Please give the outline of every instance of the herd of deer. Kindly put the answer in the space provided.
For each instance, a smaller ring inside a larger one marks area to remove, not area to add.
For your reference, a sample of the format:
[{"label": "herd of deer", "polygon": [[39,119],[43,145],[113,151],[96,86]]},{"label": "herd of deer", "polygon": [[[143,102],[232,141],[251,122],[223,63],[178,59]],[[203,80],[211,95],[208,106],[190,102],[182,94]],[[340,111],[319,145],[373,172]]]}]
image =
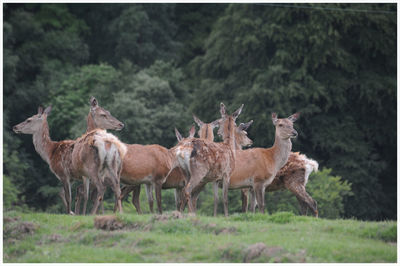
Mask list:
[{"label": "herd of deer", "polygon": [[[71,184],[75,181],[83,181],[76,191],[75,214],[80,214],[81,201],[83,197],[83,214],[85,214],[90,193],[93,201],[92,214],[96,214],[102,203],[106,186],[110,186],[115,195],[115,210],[122,212],[122,199],[132,191],[132,202],[138,213],[142,213],[139,202],[140,185],[145,184],[150,209],[153,213],[153,186],[155,190],[158,212],[162,213],[161,200],[161,190],[175,188],[176,209],[182,212],[187,204],[189,213],[195,213],[199,194],[208,182],[213,182],[214,194],[214,215],[217,215],[218,195],[218,188],[222,186],[223,194],[224,215],[228,216],[228,189],[241,189],[242,197],[242,211],[247,212],[248,196],[250,191],[250,208],[254,213],[256,202],[261,213],[265,213],[264,192],[287,189],[295,195],[300,205],[301,213],[306,215],[308,207],[313,212],[314,216],[318,217],[317,204],[305,190],[310,172],[318,170],[318,163],[302,154],[291,152],[292,144],[290,140],[298,135],[292,124],[299,116],[298,112],[284,119],[278,119],[276,114],[272,113],[272,121],[275,128],[275,142],[271,148],[249,148],[242,151],[242,147],[253,145],[246,131],[253,121],[236,125],[235,121],[242,111],[243,105],[229,116],[222,102],[220,108],[221,118],[211,123],[205,123],[193,115],[195,121],[200,128],[198,132],[199,138],[195,138],[195,126],[190,129],[189,136],[185,138],[175,129],[178,144],[170,149],[157,145],[124,144],[106,130],[120,130],[125,126],[97,103],[95,98],[91,96],[89,113],[87,117],[87,129],[85,134],[75,140],[51,141],[47,119],[51,109],[51,105],[45,109],[39,106],[38,113],[12,128],[15,133],[33,134],[33,144],[40,156],[48,163],[51,170],[63,184],[60,194],[68,214],[72,214],[72,203]],[[213,130],[216,126],[224,142],[214,142]],[[120,182],[124,184],[121,190]]]}]

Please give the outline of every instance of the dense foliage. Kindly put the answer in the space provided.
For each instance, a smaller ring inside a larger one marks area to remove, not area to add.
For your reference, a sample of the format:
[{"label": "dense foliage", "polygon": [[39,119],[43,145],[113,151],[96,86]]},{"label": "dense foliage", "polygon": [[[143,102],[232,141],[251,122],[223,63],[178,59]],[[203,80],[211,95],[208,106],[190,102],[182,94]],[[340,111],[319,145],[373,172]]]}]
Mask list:
[{"label": "dense foliage", "polygon": [[[245,107],[239,121],[255,120],[248,133],[256,146],[267,147],[272,145],[274,132],[270,117],[272,110],[285,117],[299,110],[303,115],[296,125],[299,135],[292,148],[318,161],[321,167],[331,168],[332,172],[321,172],[321,179],[310,179],[309,193],[326,208],[335,208],[326,217],[344,216],[365,219],[397,219],[396,142],[396,74],[397,42],[396,4],[179,4],[4,4],[3,38],[3,95],[4,99],[3,122],[4,141],[3,150],[5,204],[26,204],[33,209],[60,209],[61,202],[57,195],[61,185],[33,148],[31,136],[17,136],[11,130],[12,126],[34,114],[40,104],[54,106],[49,121],[51,136],[56,140],[79,137],[84,131],[89,96],[97,96],[99,103],[127,125],[123,131],[116,133],[124,142],[146,144],[155,143],[171,148],[176,143],[173,127],[186,133],[192,123],[191,114],[195,112],[204,122],[218,118],[218,104],[222,101],[232,110],[244,102]],[[231,209],[240,210],[239,192],[230,196]],[[267,204],[270,211],[282,210],[273,197]],[[337,198],[329,198],[324,190],[340,190]],[[165,197],[167,202],[172,202],[172,194],[168,192]],[[204,203],[213,201],[209,198]]]}]

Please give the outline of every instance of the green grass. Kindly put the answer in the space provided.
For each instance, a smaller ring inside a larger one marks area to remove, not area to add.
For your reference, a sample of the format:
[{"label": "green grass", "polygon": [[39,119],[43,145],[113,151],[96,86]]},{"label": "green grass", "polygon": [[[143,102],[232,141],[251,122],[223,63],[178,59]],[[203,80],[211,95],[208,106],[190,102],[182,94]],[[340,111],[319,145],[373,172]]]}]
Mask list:
[{"label": "green grass", "polygon": [[[186,215],[181,219],[173,219],[170,213],[166,213],[161,220],[158,216],[148,214],[144,215],[130,214],[117,215],[124,225],[122,230],[108,231],[95,229],[93,216],[73,216],[57,214],[40,213],[4,212],[3,255],[3,262],[210,262],[243,262],[246,258],[253,262],[351,262],[355,263],[372,262],[397,262],[397,225],[394,221],[376,222],[366,222],[354,220],[331,220],[297,216],[287,212],[276,213],[272,215],[252,214],[234,214],[227,218],[202,216],[190,217]],[[261,254],[249,259],[249,246],[256,243],[263,243],[267,246]]]}]

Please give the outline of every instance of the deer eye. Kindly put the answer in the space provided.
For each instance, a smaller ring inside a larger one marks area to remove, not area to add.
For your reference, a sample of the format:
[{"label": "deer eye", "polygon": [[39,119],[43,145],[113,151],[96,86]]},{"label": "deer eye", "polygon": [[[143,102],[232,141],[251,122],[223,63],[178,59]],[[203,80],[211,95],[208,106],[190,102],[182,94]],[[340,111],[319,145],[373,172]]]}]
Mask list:
[{"label": "deer eye", "polygon": [[31,121],[32,120],[27,120],[27,123],[30,123]]},{"label": "deer eye", "polygon": [[106,117],[106,114],[101,114],[102,117]]},{"label": "deer eye", "polygon": [[280,127],[281,127],[284,125],[282,124],[277,125]]}]

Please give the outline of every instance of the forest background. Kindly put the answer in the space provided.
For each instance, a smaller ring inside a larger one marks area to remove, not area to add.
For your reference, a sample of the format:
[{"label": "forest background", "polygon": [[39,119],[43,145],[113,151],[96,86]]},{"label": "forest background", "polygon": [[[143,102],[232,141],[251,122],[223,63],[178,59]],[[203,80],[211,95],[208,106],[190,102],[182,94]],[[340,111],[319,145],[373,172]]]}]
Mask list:
[{"label": "forest background", "polygon": [[[60,213],[63,209],[58,193],[62,186],[33,148],[31,135],[17,135],[11,131],[12,126],[35,114],[39,105],[54,106],[49,118],[50,133],[53,140],[78,138],[85,130],[90,96],[98,97],[99,103],[126,125],[122,131],[113,133],[126,143],[157,144],[170,148],[176,144],[174,126],[186,135],[193,122],[192,113],[208,123],[219,117],[219,103],[224,102],[230,112],[245,104],[239,122],[255,121],[248,131],[254,147],[268,147],[273,145],[274,131],[270,116],[273,111],[283,118],[297,111],[302,113],[295,126],[300,136],[293,142],[293,151],[299,151],[319,162],[320,172],[311,176],[306,189],[318,203],[322,217],[352,217],[369,220],[397,219],[397,77],[397,4],[273,4],[269,3],[249,4],[8,4],[3,4],[3,185],[4,209],[29,209]],[[270,213],[281,210],[298,212],[296,199],[288,192],[267,193],[267,208]],[[211,215],[212,195],[210,186],[200,195],[199,210]],[[229,191],[229,206],[231,211],[240,211],[240,191]],[[163,192],[163,204],[165,209],[174,210],[172,190]],[[109,205],[113,199],[108,192]]]}]

